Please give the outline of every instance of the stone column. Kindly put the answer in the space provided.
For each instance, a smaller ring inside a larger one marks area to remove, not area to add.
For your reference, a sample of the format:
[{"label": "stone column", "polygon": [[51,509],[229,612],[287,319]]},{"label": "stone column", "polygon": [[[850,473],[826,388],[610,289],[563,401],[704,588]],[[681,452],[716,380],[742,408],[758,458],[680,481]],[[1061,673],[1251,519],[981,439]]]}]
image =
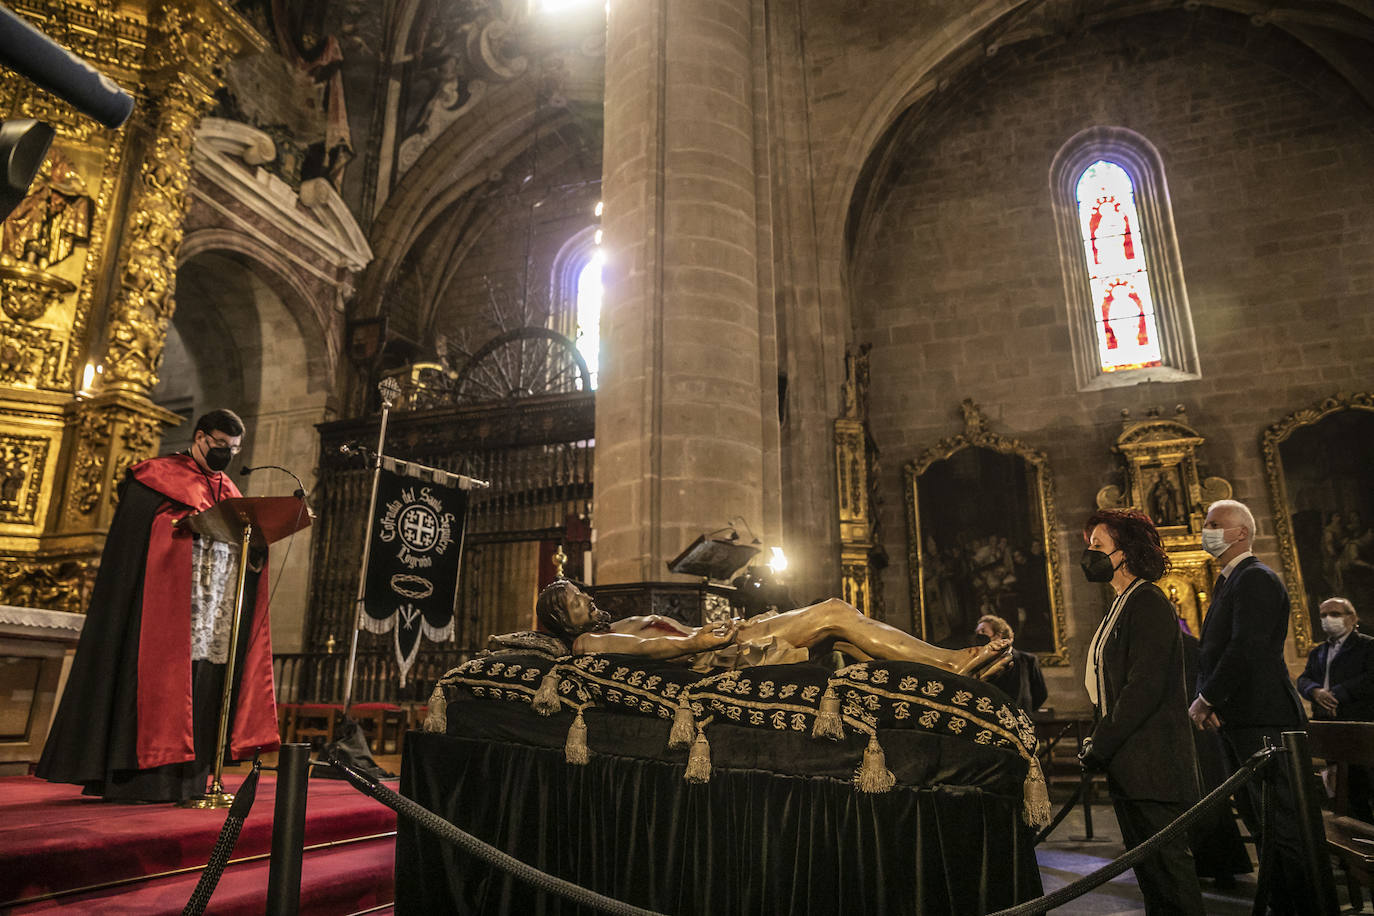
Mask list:
[{"label": "stone column", "polygon": [[[764,525],[765,487],[776,487],[776,451],[776,363],[761,357],[755,94],[750,0],[698,3],[681,0],[610,4],[606,61],[603,230],[607,255],[601,333],[602,351],[596,425],[595,508],[597,581],[604,582],[668,579],[665,563],[699,534],[741,515],[756,529]],[[780,532],[758,532],[773,543]],[[769,319],[766,346],[773,346]]]}]

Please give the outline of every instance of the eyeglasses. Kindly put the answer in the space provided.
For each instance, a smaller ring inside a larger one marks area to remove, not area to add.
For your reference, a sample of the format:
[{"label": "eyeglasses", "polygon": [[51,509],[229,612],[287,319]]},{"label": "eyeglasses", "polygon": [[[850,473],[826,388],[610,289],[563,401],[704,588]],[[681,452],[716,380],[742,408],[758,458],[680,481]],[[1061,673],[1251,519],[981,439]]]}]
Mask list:
[{"label": "eyeglasses", "polygon": [[212,436],[206,436],[211,444],[211,447],[228,448],[231,455],[238,455],[241,451],[241,446],[232,444]]}]

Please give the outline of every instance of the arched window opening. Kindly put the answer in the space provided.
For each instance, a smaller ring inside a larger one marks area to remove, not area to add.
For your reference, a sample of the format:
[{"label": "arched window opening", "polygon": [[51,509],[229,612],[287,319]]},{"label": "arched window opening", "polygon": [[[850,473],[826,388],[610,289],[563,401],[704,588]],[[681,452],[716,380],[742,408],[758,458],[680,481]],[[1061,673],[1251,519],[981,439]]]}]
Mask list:
[{"label": "arched window opening", "polygon": [[1050,176],[1075,371],[1079,390],[1094,390],[1149,381],[1168,382],[1200,378],[1200,370],[1178,244],[1162,159],[1150,141],[1126,128],[1098,127],[1084,130],[1069,140],[1055,157]]},{"label": "arched window opening", "polygon": [[1106,372],[1160,366],[1162,361],[1149,282],[1147,260],[1131,177],[1120,165],[1100,159],[1086,168],[1078,180],[1076,197],[1092,298],[1094,303],[1100,370]]},{"label": "arched window opening", "polygon": [[603,251],[598,246],[577,276],[575,345],[585,361],[589,371],[590,383],[593,390],[597,387],[599,351],[599,328],[603,291],[602,281]]}]

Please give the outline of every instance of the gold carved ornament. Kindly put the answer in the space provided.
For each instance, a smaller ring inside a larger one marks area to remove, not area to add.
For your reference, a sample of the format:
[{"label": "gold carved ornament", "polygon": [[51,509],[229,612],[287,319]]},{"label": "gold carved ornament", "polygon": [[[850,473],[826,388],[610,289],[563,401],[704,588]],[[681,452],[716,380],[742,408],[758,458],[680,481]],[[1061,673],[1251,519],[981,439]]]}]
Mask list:
[{"label": "gold carved ornament", "polygon": [[1291,517],[1289,499],[1279,447],[1298,429],[1315,424],[1331,414],[1345,410],[1359,410],[1374,411],[1374,393],[1363,392],[1351,394],[1340,393],[1324,399],[1316,405],[1293,412],[1264,431],[1261,444],[1270,496],[1275,534],[1291,604],[1291,626],[1298,655],[1305,656],[1316,643],[1310,626],[1311,614]]},{"label": "gold carved ornament", "polygon": [[177,251],[182,239],[191,169],[191,152],[196,124],[213,103],[213,72],[226,62],[238,44],[220,24],[211,22],[199,11],[185,6],[166,4],[149,21],[148,65],[153,74],[149,86],[152,147],[142,161],[122,247],[117,294],[111,304],[103,374],[105,387],[147,393],[155,387],[168,325],[175,307],[173,292]]},{"label": "gold carved ornament", "polygon": [[[114,460],[114,473],[112,479],[116,483],[122,480],[128,468],[150,456],[155,452],[161,439],[162,420],[151,417],[135,415],[129,418],[120,436],[125,450]],[[109,493],[109,500],[112,507],[116,504],[118,490],[112,486]]]},{"label": "gold carved ornament", "polygon": [[96,509],[104,485],[106,460],[112,436],[115,418],[111,411],[82,412],[77,419],[76,458],[72,468],[70,495],[72,509],[81,515],[89,515]]},{"label": "gold carved ornament", "polygon": [[1230,482],[1220,477],[1201,478],[1197,454],[1206,439],[1189,424],[1184,405],[1175,406],[1173,416],[1165,417],[1159,407],[1150,407],[1142,419],[1133,419],[1129,410],[1122,410],[1123,428],[1112,449],[1124,459],[1125,488],[1112,484],[1097,491],[1097,508],[1136,508],[1146,513],[1155,524],[1171,564],[1171,571],[1156,583],[1163,590],[1192,634],[1200,635],[1211,586],[1217,571],[1213,559],[1201,549],[1200,536],[1207,507],[1214,501],[1232,497]]},{"label": "gold carved ornament", "polygon": [[843,599],[867,615],[881,614],[880,599],[873,589],[876,581],[869,563],[875,543],[874,520],[870,497],[870,465],[874,458],[867,429],[870,343],[846,351],[846,380],[842,388],[842,416],[834,421],[833,441],[835,450],[840,544],[841,591]]},{"label": "gold carved ornament", "polygon": [[987,430],[987,420],[980,407],[969,397],[960,404],[966,429],[963,433],[941,440],[904,466],[904,474],[908,524],[908,567],[913,613],[920,621],[922,636],[927,632],[925,598],[925,572],[930,562],[925,556],[924,536],[919,503],[919,478],[933,463],[948,459],[966,448],[981,448],[1021,458],[1033,471],[1041,542],[1046,564],[1046,582],[1054,649],[1053,653],[1037,652],[1038,659],[1043,665],[1056,666],[1070,664],[1064,638],[1066,627],[1062,595],[1062,575],[1054,535],[1058,528],[1053,478],[1046,454],[1017,439],[1002,436]]},{"label": "gold carved ornament", "polygon": [[94,580],[96,565],[92,560],[71,558],[39,559],[24,557],[0,557],[0,603],[21,607],[41,608],[77,613],[83,612]]},{"label": "gold carved ornament", "polygon": [[31,525],[35,523],[50,440],[41,436],[26,436],[0,433],[0,523]]},{"label": "gold carved ornament", "polygon": [[0,311],[15,321],[30,322],[41,318],[51,306],[76,289],[75,285],[48,270],[70,257],[77,243],[89,242],[94,201],[87,192],[85,181],[71,160],[60,148],[54,147],[46,157],[27,194],[4,222],[0,234]]}]

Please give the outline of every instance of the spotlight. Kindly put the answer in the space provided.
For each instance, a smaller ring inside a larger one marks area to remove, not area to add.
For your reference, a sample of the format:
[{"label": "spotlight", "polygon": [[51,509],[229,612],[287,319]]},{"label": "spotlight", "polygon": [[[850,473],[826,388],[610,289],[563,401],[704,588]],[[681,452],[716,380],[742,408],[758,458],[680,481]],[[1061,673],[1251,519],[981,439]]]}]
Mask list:
[{"label": "spotlight", "polygon": [[47,153],[56,131],[48,124],[32,119],[14,119],[0,122],[0,219],[7,217],[24,198]]}]

